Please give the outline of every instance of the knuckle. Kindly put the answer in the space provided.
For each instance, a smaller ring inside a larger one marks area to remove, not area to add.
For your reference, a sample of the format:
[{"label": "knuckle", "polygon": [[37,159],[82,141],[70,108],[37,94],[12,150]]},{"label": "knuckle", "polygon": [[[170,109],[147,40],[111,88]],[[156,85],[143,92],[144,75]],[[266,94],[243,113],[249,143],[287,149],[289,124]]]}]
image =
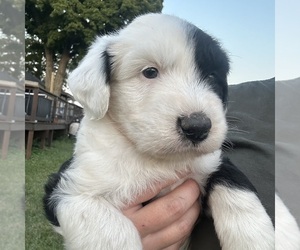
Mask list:
[{"label": "knuckle", "polygon": [[191,187],[193,190],[193,192],[190,192],[196,196],[194,197],[199,197],[200,193],[200,188],[198,183],[194,180],[192,180],[191,185],[193,187]]},{"label": "knuckle", "polygon": [[189,234],[190,234],[193,224],[191,224],[189,220],[183,220],[178,224],[178,228],[177,228],[179,233],[183,236],[185,236]]},{"label": "knuckle", "polygon": [[176,198],[172,200],[168,203],[167,208],[169,212],[172,216],[178,216],[182,215],[185,211],[184,200],[180,198]]}]

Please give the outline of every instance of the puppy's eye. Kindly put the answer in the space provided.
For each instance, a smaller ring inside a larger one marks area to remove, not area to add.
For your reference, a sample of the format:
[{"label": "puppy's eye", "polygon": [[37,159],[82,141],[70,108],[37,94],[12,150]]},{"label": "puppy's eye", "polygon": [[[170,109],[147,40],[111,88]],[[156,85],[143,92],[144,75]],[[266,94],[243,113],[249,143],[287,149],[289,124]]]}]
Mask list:
[{"label": "puppy's eye", "polygon": [[206,76],[206,78],[210,80],[214,80],[216,78],[216,74],[215,73],[211,73]]},{"label": "puppy's eye", "polygon": [[142,72],[145,77],[149,79],[152,79],[157,77],[158,75],[158,71],[157,69],[153,67],[149,67],[149,68],[144,69]]}]

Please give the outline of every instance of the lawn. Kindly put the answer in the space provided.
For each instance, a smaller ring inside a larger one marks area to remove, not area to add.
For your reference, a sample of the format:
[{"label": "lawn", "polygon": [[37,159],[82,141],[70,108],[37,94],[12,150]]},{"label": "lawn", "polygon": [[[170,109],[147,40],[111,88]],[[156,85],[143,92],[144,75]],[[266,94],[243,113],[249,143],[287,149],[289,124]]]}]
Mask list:
[{"label": "lawn", "polygon": [[74,145],[74,141],[67,138],[62,138],[54,141],[51,147],[42,150],[38,148],[33,148],[33,150],[31,158],[25,162],[26,170],[26,211],[25,215],[26,221],[26,231],[25,235],[26,239],[25,243],[26,249],[35,250],[58,250],[63,249],[62,239],[61,236],[55,233],[46,219],[44,215],[42,200],[44,193],[44,186],[50,173],[56,172],[62,163],[71,157],[72,155]]},{"label": "lawn", "polygon": [[24,249],[24,231],[25,227],[24,204],[24,175],[25,177],[24,168],[24,150],[13,148],[9,150],[9,153],[6,159],[0,159],[0,249],[9,250],[19,250]]}]

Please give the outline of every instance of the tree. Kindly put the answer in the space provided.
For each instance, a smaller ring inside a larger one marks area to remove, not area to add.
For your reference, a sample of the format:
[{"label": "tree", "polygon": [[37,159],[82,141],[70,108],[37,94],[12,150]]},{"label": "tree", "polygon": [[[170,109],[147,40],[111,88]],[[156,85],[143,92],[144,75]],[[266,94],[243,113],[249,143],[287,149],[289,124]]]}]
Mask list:
[{"label": "tree", "polygon": [[[40,77],[41,71],[45,71],[45,85],[47,90],[50,90],[51,80],[53,81],[53,93],[60,95],[66,72],[68,68],[76,66],[97,34],[104,34],[118,29],[128,23],[137,15],[149,12],[160,12],[162,8],[162,0],[62,0],[27,0],[25,6],[25,23],[27,36],[26,41],[26,69],[30,71],[38,77]],[[39,64],[44,66],[38,69]]]},{"label": "tree", "polygon": [[0,71],[5,71],[16,79],[21,80],[24,78],[24,58],[25,54],[24,49],[24,5],[23,0],[0,0]]}]

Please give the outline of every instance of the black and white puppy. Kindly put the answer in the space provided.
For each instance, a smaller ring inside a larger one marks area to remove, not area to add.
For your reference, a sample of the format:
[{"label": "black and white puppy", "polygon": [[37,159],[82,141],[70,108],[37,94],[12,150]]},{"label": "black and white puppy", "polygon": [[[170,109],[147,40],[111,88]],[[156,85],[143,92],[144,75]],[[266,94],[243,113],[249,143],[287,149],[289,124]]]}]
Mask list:
[{"label": "black and white puppy", "polygon": [[198,182],[214,221],[215,228],[222,247],[226,250],[265,250],[274,249],[274,228],[251,183],[229,160],[223,157],[220,148],[226,137],[227,127],[225,115],[227,96],[227,76],[229,69],[228,57],[216,40],[193,25],[176,17],[159,14],[147,14],[137,18],[125,28],[113,34],[97,38],[87,54],[78,67],[71,73],[68,82],[75,97],[84,107],[85,113],[78,134],[73,160],[58,173],[53,175],[46,187],[45,206],[48,217],[59,233],[63,235],[67,249],[124,249],[129,250],[142,249],[141,239],[133,223],[120,212],[123,207],[133,201],[135,197],[150,188],[154,188],[155,183],[178,178],[177,186],[184,181],[177,174],[186,171],[191,171],[190,177]]}]

